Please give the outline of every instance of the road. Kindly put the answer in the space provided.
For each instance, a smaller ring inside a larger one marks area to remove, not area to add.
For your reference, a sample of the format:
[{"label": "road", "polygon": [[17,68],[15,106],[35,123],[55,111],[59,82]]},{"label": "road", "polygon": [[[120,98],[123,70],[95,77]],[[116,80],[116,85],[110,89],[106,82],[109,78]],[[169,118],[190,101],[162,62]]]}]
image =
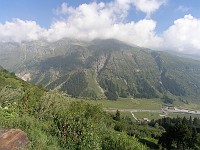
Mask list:
[{"label": "road", "polygon": [[123,109],[111,108],[107,108],[103,110],[106,110],[104,111],[112,112],[116,112],[117,110],[121,112],[134,112],[132,113],[137,112],[146,112],[159,113],[163,113],[163,111],[161,110],[149,110],[135,109]]}]

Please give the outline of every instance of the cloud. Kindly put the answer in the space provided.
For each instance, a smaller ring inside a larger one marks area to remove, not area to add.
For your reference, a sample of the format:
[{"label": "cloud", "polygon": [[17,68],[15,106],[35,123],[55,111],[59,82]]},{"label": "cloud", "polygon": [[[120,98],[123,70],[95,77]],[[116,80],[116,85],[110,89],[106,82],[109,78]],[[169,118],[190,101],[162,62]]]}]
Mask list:
[{"label": "cloud", "polygon": [[34,21],[25,21],[18,19],[14,19],[11,21],[4,24],[0,24],[0,40],[5,42],[10,41],[18,42],[36,40],[45,39],[49,41],[55,41],[66,37],[84,40],[92,40],[96,38],[106,39],[110,38],[114,38],[132,44],[140,46],[154,48],[159,47],[162,41],[162,39],[156,35],[154,31],[156,27],[156,22],[151,19],[142,19],[137,22],[132,21],[128,22],[124,22],[125,18],[126,19],[130,9],[134,5],[140,10],[148,14],[152,13],[157,9],[163,4],[164,0],[136,0],[115,0],[108,2],[94,2],[87,4],[82,4],[76,7],[69,6],[67,3],[64,3],[57,9],[53,11],[60,18],[51,24],[50,28],[46,29],[42,28]]},{"label": "cloud", "polygon": [[116,21],[122,21],[128,14],[128,10],[130,9],[131,3],[130,4],[129,0],[114,0],[116,1],[112,1],[108,3],[106,3],[102,2],[98,3],[95,2],[87,4],[82,4],[75,8],[68,5],[67,3],[63,3],[59,8],[55,10],[55,14],[60,15],[65,15],[68,17],[74,16],[76,13],[76,17],[82,15],[93,15],[88,13],[88,12],[92,12],[92,11],[96,13],[106,13],[108,19],[113,19]]},{"label": "cloud", "polygon": [[163,38],[165,42],[165,49],[177,50],[181,52],[190,53],[199,53],[200,51],[200,36],[197,35],[200,35],[200,19],[198,19],[189,14],[190,15],[186,15],[182,18],[175,20],[173,25],[168,28],[163,34]]},{"label": "cloud", "polygon": [[108,38],[114,38],[126,42],[140,46],[147,47],[156,48],[160,46],[162,39],[157,36],[154,31],[156,27],[156,22],[151,19],[143,19],[137,22],[131,21],[125,24],[123,21],[127,16],[129,10],[134,1],[131,0],[119,0],[108,3],[102,3],[104,2],[96,3],[95,2],[88,4],[83,4],[75,8],[71,7],[64,3],[62,5],[56,12],[58,14],[66,15],[66,18],[53,23],[49,30],[47,32],[46,36],[49,41],[54,41],[64,37],[69,37],[79,39],[86,39],[91,40],[97,38],[107,39]]},{"label": "cloud", "polygon": [[78,39],[83,40],[92,40],[96,38],[107,39],[112,38],[120,40],[131,44],[154,49],[164,49],[177,50],[186,53],[200,53],[200,35],[200,19],[196,18],[191,15],[186,15],[182,18],[175,20],[173,25],[171,25],[168,29],[158,36],[155,31],[157,22],[149,18],[145,18],[140,20],[136,22],[133,21],[125,22],[130,9],[133,5],[137,7],[137,9],[142,11],[147,14],[147,16],[151,14],[159,8],[163,4],[167,1],[164,0],[116,0],[108,3],[100,2],[101,3],[94,2],[87,4],[82,4],[76,7],[69,6],[67,3],[63,3],[59,8],[55,10],[55,13],[62,17],[57,20],[51,24],[51,26],[47,29],[41,27],[34,21],[25,21],[18,19],[14,19],[8,23],[8,21],[3,24],[0,23],[0,41],[7,42],[17,42],[37,40],[44,39],[48,41],[54,41],[59,40],[66,37]]},{"label": "cloud", "polygon": [[120,5],[124,10],[128,10],[133,4],[136,8],[136,9],[144,13],[146,13],[147,16],[145,17],[150,18],[152,13],[159,9],[162,5],[166,4],[168,0],[116,0],[116,3]]},{"label": "cloud", "polygon": [[69,14],[73,12],[74,10],[74,8],[70,6],[69,7],[67,3],[65,3],[61,4],[61,5],[58,9],[54,10],[54,12],[56,15],[65,14]]},{"label": "cloud", "polygon": [[[59,20],[53,23],[47,33],[47,39],[51,41],[52,40],[57,40],[64,37],[68,37],[81,39],[85,39],[92,40],[90,39],[98,38],[105,34],[103,29],[109,28],[113,23],[115,19],[114,17],[116,17],[112,11],[114,11],[108,8],[108,5],[106,8],[104,3],[97,3],[83,4],[77,7],[78,8],[68,7],[68,5],[64,3],[59,11],[61,13],[67,16],[66,17],[66,18],[62,20]],[[54,35],[56,36],[51,36]]]},{"label": "cloud", "polygon": [[[160,8],[160,6],[166,4],[167,0],[132,0],[133,4],[135,5],[137,9],[147,14],[147,18],[149,18],[153,12],[154,12]],[[124,0],[119,0],[122,1]]]},{"label": "cloud", "polygon": [[6,22],[5,24],[0,24],[0,41],[5,42],[10,42],[10,41],[14,42],[29,41],[34,40],[38,40],[41,36],[42,38],[42,33],[44,32],[44,28],[43,30],[35,21],[25,21],[18,19],[14,19],[10,22]]},{"label": "cloud", "polygon": [[125,24],[114,24],[112,28],[111,29],[110,36],[107,38],[115,38],[117,39],[128,43],[137,45],[143,47],[156,48],[160,47],[161,43],[162,43],[162,39],[155,34],[154,31],[156,26],[156,22],[152,20],[144,19],[137,22],[132,22]]}]

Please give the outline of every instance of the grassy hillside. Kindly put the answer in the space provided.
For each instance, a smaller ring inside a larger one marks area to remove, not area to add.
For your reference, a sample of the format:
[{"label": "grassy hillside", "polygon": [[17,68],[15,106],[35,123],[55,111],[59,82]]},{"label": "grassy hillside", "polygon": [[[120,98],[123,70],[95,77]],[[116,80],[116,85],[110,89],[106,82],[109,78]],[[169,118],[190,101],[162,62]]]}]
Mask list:
[{"label": "grassy hillside", "polygon": [[104,112],[100,106],[91,104],[81,101],[71,101],[70,98],[67,98],[56,92],[44,90],[44,88],[32,85],[18,78],[13,74],[11,74],[5,70],[0,70],[0,129],[19,128],[26,132],[30,141],[26,148],[27,150],[34,149],[46,150],[73,149],[81,150],[94,149],[94,150],[101,149],[109,150],[110,149],[121,149],[128,150],[133,149],[144,150],[148,148],[138,141],[140,140],[133,136],[129,136],[125,131],[116,131],[113,127],[115,123],[111,116]]},{"label": "grassy hillside", "polygon": [[[143,109],[159,109],[162,104],[159,99],[144,100],[138,99],[123,99],[119,101],[108,101],[104,100],[96,101],[84,101],[79,99],[68,97],[55,91],[49,91],[41,86],[35,86],[20,79],[13,74],[1,68],[0,73],[0,129],[19,128],[26,132],[30,141],[26,148],[28,150],[33,150],[37,149],[44,150],[59,150],[66,149],[89,150],[87,149],[96,150],[100,149],[109,150],[113,149],[118,150],[133,150],[160,149],[158,148],[166,145],[159,145],[157,141],[161,141],[164,136],[168,131],[166,125],[169,120],[171,128],[173,128],[176,121],[189,122],[188,120],[178,118],[153,120],[149,123],[145,122],[137,123],[132,120],[130,114],[123,114],[118,111],[110,114],[105,112],[101,106],[96,103],[102,104],[104,108],[114,107],[118,108]],[[193,145],[188,145],[191,147],[199,147],[200,121],[196,117],[192,123],[197,132],[193,132],[193,128],[188,128],[187,132],[195,133],[195,137],[190,134],[187,138],[187,142],[195,138]],[[143,114],[135,113],[138,118],[148,117],[149,118],[156,118],[155,114]],[[82,78],[78,72],[78,79]],[[78,87],[70,85],[79,89],[84,86]],[[85,74],[83,71],[82,73],[83,77]]]}]

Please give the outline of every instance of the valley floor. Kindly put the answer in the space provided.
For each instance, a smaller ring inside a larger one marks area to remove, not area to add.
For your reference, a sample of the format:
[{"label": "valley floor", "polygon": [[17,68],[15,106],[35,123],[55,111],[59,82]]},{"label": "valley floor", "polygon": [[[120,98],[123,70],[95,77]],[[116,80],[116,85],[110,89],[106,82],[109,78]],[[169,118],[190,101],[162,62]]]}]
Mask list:
[{"label": "valley floor", "polygon": [[144,119],[144,118],[148,120],[155,119],[159,119],[165,117],[184,117],[189,118],[190,116],[195,117],[200,117],[199,105],[195,103],[191,103],[187,104],[177,101],[176,101],[174,105],[167,105],[164,103],[159,99],[130,99],[126,98],[128,99],[121,99],[117,101],[101,100],[85,100],[88,102],[94,104],[98,104],[103,106],[104,110],[111,113],[115,113],[117,110],[120,111],[123,116],[128,116],[132,118],[137,121],[137,120]]}]

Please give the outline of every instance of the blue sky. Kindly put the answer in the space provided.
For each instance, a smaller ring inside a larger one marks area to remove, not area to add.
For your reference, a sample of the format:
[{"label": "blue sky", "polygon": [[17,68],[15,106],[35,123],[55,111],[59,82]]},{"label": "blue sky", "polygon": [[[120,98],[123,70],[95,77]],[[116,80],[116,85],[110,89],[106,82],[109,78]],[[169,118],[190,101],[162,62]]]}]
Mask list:
[{"label": "blue sky", "polygon": [[[84,3],[90,3],[94,1],[95,0],[1,0],[0,9],[0,22],[3,23],[6,21],[9,21],[14,18],[19,18],[23,20],[33,20],[43,27],[44,27],[48,28],[51,24],[55,17],[58,17],[53,13],[55,9],[57,9],[62,3],[66,3],[72,6],[76,7]],[[198,0],[168,0],[168,3],[160,8],[157,12],[152,15],[152,18],[156,20],[158,22],[157,31],[161,32],[171,25],[173,22],[175,20],[182,17],[187,14],[191,14],[196,17],[200,18],[200,10],[199,12],[200,5],[200,1]],[[132,8],[128,17],[128,21],[133,20],[137,21],[145,17],[145,13],[138,11],[133,7]],[[96,0],[96,2],[109,2],[109,0]],[[178,8],[182,7],[180,6],[185,7],[185,11]]]},{"label": "blue sky", "polygon": [[[85,35],[90,40],[97,38],[111,38],[115,37],[120,40],[128,41],[128,43],[156,49],[171,49],[188,53],[199,53],[200,46],[198,42],[200,39],[195,36],[195,31],[189,28],[192,28],[199,32],[200,14],[200,0],[95,0],[97,1],[89,0],[0,0],[0,41],[12,41],[19,42],[27,40],[36,40],[41,38],[45,38],[51,41],[59,40],[64,37],[68,37],[85,39]],[[176,35],[175,42],[179,42],[178,46],[170,39]],[[19,32],[20,29],[24,33],[20,36],[14,34]],[[185,41],[192,39],[190,42],[184,45]],[[27,31],[33,27],[33,31],[30,33]],[[77,37],[72,34],[81,33]],[[87,21],[92,25],[90,26],[84,22]],[[55,37],[49,37],[55,34]],[[88,13],[94,13],[92,15]],[[187,50],[189,49],[195,49],[193,50]]]},{"label": "blue sky", "polygon": [[3,23],[6,21],[8,21],[14,18],[19,18],[25,20],[33,20],[37,22],[39,24],[44,27],[49,27],[54,17],[56,17],[53,12],[56,9],[63,3],[67,3],[72,6],[76,7],[83,3],[89,3],[94,1],[88,0],[83,0],[85,1],[79,0],[1,0],[0,5],[0,22]]}]

